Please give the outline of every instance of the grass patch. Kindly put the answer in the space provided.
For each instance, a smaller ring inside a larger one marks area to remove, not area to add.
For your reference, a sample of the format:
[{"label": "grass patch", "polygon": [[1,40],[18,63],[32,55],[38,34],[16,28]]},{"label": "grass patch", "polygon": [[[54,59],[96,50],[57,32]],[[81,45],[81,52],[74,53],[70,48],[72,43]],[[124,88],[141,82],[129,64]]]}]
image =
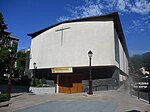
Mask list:
[{"label": "grass patch", "polygon": [[7,93],[4,93],[0,94],[0,102],[9,101],[9,97]]}]

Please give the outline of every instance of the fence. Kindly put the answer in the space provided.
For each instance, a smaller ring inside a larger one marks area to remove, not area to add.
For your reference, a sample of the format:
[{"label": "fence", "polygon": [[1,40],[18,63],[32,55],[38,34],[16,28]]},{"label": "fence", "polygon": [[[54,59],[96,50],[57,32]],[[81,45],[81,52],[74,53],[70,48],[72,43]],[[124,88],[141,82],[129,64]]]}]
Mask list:
[{"label": "fence", "polygon": [[150,105],[150,85],[148,85],[147,89],[143,90],[141,90],[141,87],[140,89],[139,84],[136,89],[132,87],[130,87],[131,89],[130,90],[130,94],[137,97],[139,99],[144,100],[148,102]]},{"label": "fence", "polygon": [[97,91],[106,90],[113,90],[117,88],[113,85],[99,85],[97,86],[93,86],[93,91]]},{"label": "fence", "polygon": [[[113,90],[117,88],[113,85],[96,85],[98,86],[93,86],[92,89],[94,91],[102,91]],[[85,88],[84,88],[83,92],[87,92],[88,90],[88,86]]]}]

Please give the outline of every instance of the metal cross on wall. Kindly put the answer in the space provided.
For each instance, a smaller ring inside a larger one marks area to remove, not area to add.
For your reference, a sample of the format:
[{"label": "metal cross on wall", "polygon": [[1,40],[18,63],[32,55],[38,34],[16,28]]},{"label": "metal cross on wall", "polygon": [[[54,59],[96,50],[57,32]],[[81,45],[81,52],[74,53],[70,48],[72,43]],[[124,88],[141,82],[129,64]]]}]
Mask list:
[{"label": "metal cross on wall", "polygon": [[63,31],[71,28],[69,27],[63,28],[63,27],[60,29],[54,31],[56,32],[61,31],[61,47],[63,44]]}]

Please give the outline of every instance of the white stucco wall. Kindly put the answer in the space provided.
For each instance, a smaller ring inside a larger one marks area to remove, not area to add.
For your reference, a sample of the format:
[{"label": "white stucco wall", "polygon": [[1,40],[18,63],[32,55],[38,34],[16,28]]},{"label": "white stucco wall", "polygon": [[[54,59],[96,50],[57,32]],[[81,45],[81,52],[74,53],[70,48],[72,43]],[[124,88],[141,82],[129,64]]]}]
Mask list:
[{"label": "white stucco wall", "polygon": [[[93,22],[81,22],[67,23],[59,25],[48,30],[43,33],[32,39],[31,46],[31,52],[30,69],[33,69],[33,63],[36,62],[37,66],[37,68],[43,68],[64,67],[74,67],[87,66],[89,65],[88,56],[87,54],[89,50],[92,50],[93,54],[92,61],[92,65],[95,66],[101,66],[114,65],[116,64],[114,54],[115,54],[114,47],[114,28],[113,21],[97,21]],[[55,31],[63,27],[64,28],[68,27],[71,29],[64,30],[63,35],[63,44],[61,47],[61,31],[57,32]]]},{"label": "white stucco wall", "polygon": [[35,94],[54,94],[55,92],[55,87],[30,87],[29,90]]},{"label": "white stucco wall", "polygon": [[123,48],[119,39],[118,38],[119,44],[119,57],[120,59],[119,63],[120,61],[120,66],[119,66],[122,71],[127,74],[128,74],[128,60]]},{"label": "white stucco wall", "polygon": [[120,68],[123,72],[124,70],[124,51],[120,42],[119,40],[119,52],[120,64]]}]

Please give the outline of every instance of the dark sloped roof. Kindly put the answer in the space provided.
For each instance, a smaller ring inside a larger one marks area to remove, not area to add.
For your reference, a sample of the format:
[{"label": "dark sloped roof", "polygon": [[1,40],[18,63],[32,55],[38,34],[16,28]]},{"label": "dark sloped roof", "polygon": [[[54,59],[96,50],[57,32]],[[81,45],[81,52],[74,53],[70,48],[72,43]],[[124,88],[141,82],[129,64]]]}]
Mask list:
[{"label": "dark sloped roof", "polygon": [[127,59],[129,56],[125,40],[121,24],[120,19],[118,13],[119,12],[112,12],[114,13],[104,14],[106,15],[94,16],[82,18],[71,20],[64,21],[54,25],[48,27],[32,33],[26,35],[33,37],[31,38],[33,38],[46,31],[52,28],[61,24],[74,22],[78,22],[93,21],[106,21],[113,20],[114,22],[115,27],[119,35],[119,38],[123,47],[123,48],[125,51],[127,55]]},{"label": "dark sloped roof", "polygon": [[11,38],[11,39],[19,41],[18,40],[20,39],[15,36],[11,35],[11,33],[6,31],[4,31],[4,34],[7,35],[7,38]]}]

